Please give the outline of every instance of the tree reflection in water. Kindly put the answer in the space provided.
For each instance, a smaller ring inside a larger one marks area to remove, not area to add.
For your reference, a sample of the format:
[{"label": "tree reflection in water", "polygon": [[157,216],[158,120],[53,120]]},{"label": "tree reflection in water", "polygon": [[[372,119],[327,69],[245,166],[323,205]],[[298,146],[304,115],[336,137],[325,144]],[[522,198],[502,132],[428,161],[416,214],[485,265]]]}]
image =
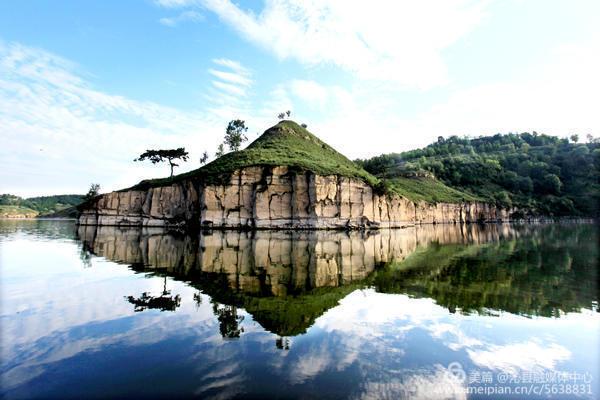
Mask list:
[{"label": "tree reflection in water", "polygon": [[180,306],[181,300],[180,295],[171,296],[171,291],[166,288],[167,277],[165,275],[164,280],[163,292],[158,296],[152,296],[147,292],[143,292],[140,297],[126,296],[125,299],[130,303],[134,305],[134,312],[140,312],[149,309],[157,309],[161,311],[175,311]]},{"label": "tree reflection in water", "polygon": [[243,327],[240,327],[240,323],[244,320],[244,316],[238,316],[236,306],[222,305],[216,302],[213,302],[213,312],[219,322],[219,329],[223,338],[239,338],[244,331]]},{"label": "tree reflection in water", "polygon": [[202,302],[201,292],[199,291],[196,293],[194,293],[193,298],[195,305],[197,310],[200,309]]},{"label": "tree reflection in water", "polygon": [[290,339],[287,337],[278,337],[276,340],[276,348],[282,350],[289,350],[290,348]]}]

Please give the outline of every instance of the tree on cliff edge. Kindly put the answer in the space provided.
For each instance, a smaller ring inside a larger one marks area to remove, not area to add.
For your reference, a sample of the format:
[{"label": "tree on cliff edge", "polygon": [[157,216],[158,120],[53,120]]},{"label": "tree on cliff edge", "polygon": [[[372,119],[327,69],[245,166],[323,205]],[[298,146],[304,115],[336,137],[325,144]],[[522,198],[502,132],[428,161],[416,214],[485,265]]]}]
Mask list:
[{"label": "tree on cliff edge", "polygon": [[188,152],[183,148],[176,148],[178,149],[158,150],[147,150],[138,157],[133,161],[143,161],[147,159],[151,161],[154,164],[161,162],[168,161],[170,166],[170,177],[174,176],[173,175],[173,167],[180,166],[172,161],[180,159],[185,162],[188,160]]},{"label": "tree on cliff edge", "polygon": [[225,140],[225,144],[229,147],[231,151],[238,151],[242,143],[248,140],[248,139],[245,133],[248,129],[245,124],[245,121],[237,119],[229,122],[226,129]]},{"label": "tree on cliff edge", "polygon": [[89,200],[99,195],[100,187],[100,185],[95,183],[92,183],[87,193],[84,197],[84,200]]}]

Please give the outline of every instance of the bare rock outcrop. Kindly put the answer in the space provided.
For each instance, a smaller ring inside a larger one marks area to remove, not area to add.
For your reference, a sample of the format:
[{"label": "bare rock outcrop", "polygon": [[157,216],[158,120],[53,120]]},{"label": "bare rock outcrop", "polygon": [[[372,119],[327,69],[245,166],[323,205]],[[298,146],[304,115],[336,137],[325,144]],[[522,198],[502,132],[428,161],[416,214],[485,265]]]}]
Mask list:
[{"label": "bare rock outcrop", "polygon": [[340,229],[375,228],[395,228],[418,224],[439,223],[465,223],[481,221],[500,221],[509,219],[509,212],[484,203],[415,203],[401,196],[393,194],[377,195],[372,187],[361,180],[337,175],[322,176],[309,172],[298,172],[282,166],[275,167],[253,166],[234,171],[224,182],[211,183],[190,179],[164,186],[150,188],[146,190],[128,190],[108,193],[89,202],[82,208],[79,223],[83,225],[138,226],[171,226],[194,225],[216,228]]}]

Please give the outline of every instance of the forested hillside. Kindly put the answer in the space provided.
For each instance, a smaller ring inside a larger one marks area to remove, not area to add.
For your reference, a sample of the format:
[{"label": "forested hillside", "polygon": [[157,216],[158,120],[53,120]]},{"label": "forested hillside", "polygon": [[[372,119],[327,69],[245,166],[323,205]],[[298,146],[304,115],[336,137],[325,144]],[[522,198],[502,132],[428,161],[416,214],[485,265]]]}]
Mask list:
[{"label": "forested hillside", "polygon": [[0,194],[0,210],[2,210],[7,214],[29,214],[37,212],[39,215],[52,214],[80,204],[84,200],[84,195],[61,195],[24,198],[9,194]]},{"label": "forested hillside", "polygon": [[556,216],[598,216],[600,195],[599,175],[600,165],[600,142],[588,136],[588,143],[578,143],[578,138],[575,134],[570,139],[534,133],[509,134],[475,138],[462,138],[455,136],[447,138],[439,137],[437,142],[418,150],[383,155],[366,160],[356,160],[367,171],[387,181],[390,186],[395,187],[416,180],[426,185],[436,180],[450,188],[496,204],[504,208],[518,207],[525,214]]}]

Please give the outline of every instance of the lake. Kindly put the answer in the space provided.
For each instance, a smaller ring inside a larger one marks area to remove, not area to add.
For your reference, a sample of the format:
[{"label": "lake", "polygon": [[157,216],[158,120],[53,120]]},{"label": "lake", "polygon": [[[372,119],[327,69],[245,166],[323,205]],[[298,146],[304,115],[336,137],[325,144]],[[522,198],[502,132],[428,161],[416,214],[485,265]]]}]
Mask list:
[{"label": "lake", "polygon": [[8,398],[278,398],[350,398],[354,399],[443,398],[600,398],[600,316],[598,304],[598,227],[590,224],[502,225],[434,225],[374,232],[217,231],[189,234],[152,229],[128,229],[109,227],[78,227],[71,221],[1,220],[0,225],[1,304],[1,397]]}]

